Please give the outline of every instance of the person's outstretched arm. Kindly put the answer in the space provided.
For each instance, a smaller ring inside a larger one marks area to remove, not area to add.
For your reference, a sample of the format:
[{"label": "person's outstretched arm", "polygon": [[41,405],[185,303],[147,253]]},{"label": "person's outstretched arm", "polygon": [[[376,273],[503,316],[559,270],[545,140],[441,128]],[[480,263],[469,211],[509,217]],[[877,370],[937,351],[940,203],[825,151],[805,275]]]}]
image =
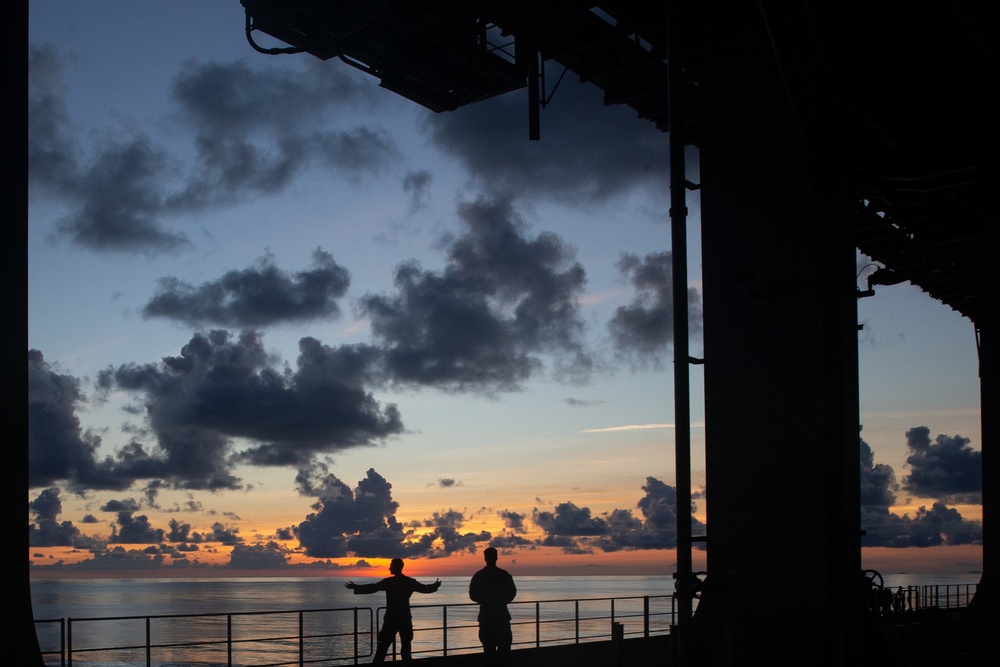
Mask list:
[{"label": "person's outstretched arm", "polygon": [[417,584],[416,591],[422,593],[432,593],[437,591],[441,585],[440,578],[433,583],[429,584]]},{"label": "person's outstretched arm", "polygon": [[382,590],[381,582],[370,584],[355,584],[352,580],[345,585],[346,588],[353,590],[354,594],[370,594]]}]

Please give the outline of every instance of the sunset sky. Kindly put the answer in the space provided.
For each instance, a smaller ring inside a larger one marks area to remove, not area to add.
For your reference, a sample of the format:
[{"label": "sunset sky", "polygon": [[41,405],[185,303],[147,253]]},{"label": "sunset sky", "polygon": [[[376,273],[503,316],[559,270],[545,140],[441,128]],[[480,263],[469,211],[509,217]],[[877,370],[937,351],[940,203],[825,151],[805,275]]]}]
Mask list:
[{"label": "sunset sky", "polygon": [[[600,91],[567,76],[541,115],[541,142],[527,141],[527,95],[522,91],[439,116],[377,86],[378,81],[337,60],[324,62],[307,55],[264,56],[247,45],[239,1],[30,1],[29,398],[29,557],[34,575],[180,571],[215,565],[233,571],[330,572],[404,556],[411,574],[469,572],[488,543],[500,548],[513,572],[670,573],[675,559],[667,137],[626,107],[603,107]],[[866,563],[905,572],[925,567],[962,574],[981,568],[979,387],[973,324],[907,283],[859,301],[863,488]],[[705,517],[701,375],[693,367],[693,491],[699,524]],[[692,354],[701,357],[698,195],[690,195]],[[797,501],[777,488],[760,489],[761,525],[782,524],[782,506]],[[763,457],[783,430],[776,422],[771,433],[746,434]],[[776,281],[794,258],[763,257]],[[859,286],[874,267],[858,256]],[[697,181],[697,152],[691,151],[690,179]]]}]

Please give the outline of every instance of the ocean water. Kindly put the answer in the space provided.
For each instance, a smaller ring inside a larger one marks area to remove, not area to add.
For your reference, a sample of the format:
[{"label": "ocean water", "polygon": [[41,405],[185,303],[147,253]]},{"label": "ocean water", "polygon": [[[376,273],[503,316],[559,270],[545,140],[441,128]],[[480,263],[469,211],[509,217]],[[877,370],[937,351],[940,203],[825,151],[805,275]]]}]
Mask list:
[{"label": "ocean water", "polygon": [[[342,577],[275,578],[159,579],[36,579],[31,582],[33,610],[39,640],[48,665],[59,665],[60,624],[40,621],[71,618],[73,664],[101,667],[146,664],[146,634],[156,647],[151,656],[153,665],[255,665],[298,664],[300,650],[314,664],[351,664],[355,649],[355,626],[360,631],[357,649],[363,656],[371,655],[372,627],[376,627],[385,594],[357,595],[346,589]],[[517,577],[518,595],[512,608],[515,647],[603,638],[610,632],[611,617],[624,624],[627,637],[643,633],[644,604],[648,605],[651,632],[664,632],[671,623],[673,581],[670,576],[572,577]],[[446,644],[450,654],[479,651],[475,621],[478,608],[468,598],[468,577],[442,577],[439,592],[411,597],[415,625],[414,654],[438,654]],[[973,585],[979,578],[971,575],[923,577],[911,575],[885,575],[884,586]],[[205,642],[197,648],[180,645]],[[110,646],[116,650],[91,650]]]}]

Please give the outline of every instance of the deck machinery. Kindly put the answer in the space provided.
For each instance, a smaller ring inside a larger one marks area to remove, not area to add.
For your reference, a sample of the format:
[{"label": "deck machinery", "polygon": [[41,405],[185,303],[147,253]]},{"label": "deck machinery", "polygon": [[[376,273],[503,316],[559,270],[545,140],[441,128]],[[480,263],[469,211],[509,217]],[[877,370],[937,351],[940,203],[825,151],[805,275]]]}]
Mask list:
[{"label": "deck machinery", "polygon": [[[697,612],[679,623],[678,663],[728,666],[756,656],[776,664],[864,664],[885,659],[869,639],[857,582],[861,570],[859,513],[857,299],[881,284],[909,281],[968,319],[980,353],[984,481],[995,478],[996,464],[989,456],[998,439],[997,303],[1000,172],[995,100],[1000,92],[998,26],[983,5],[959,0],[725,3],[718,0],[618,1],[244,0],[248,41],[262,53],[304,53],[356,67],[378,79],[381,86],[438,113],[526,88],[526,139],[540,139],[546,61],[603,90],[605,104],[624,104],[668,135],[671,153],[671,220],[677,285],[685,288],[684,238],[685,145],[699,149],[704,317],[708,577],[703,583],[689,569],[693,536],[682,512],[678,527],[678,588],[682,609],[698,594]],[[687,319],[683,307],[675,312],[675,417],[678,427],[678,508],[689,506],[683,423],[687,408]],[[973,606],[988,617],[996,614],[995,492],[983,484],[984,574]],[[881,265],[863,290],[857,285],[856,248]],[[780,267],[763,260],[782,257]]]}]

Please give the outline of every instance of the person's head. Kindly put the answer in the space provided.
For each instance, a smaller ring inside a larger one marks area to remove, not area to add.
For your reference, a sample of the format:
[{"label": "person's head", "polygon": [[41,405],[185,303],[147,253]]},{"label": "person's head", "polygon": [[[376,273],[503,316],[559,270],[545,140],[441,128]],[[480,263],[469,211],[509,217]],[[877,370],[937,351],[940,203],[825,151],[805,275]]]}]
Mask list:
[{"label": "person's head", "polygon": [[492,547],[488,547],[483,552],[485,560],[487,564],[496,564],[498,557],[498,553],[496,549]]},{"label": "person's head", "polygon": [[393,558],[390,563],[389,569],[391,574],[399,574],[402,572],[404,563],[402,559],[398,558]]}]

